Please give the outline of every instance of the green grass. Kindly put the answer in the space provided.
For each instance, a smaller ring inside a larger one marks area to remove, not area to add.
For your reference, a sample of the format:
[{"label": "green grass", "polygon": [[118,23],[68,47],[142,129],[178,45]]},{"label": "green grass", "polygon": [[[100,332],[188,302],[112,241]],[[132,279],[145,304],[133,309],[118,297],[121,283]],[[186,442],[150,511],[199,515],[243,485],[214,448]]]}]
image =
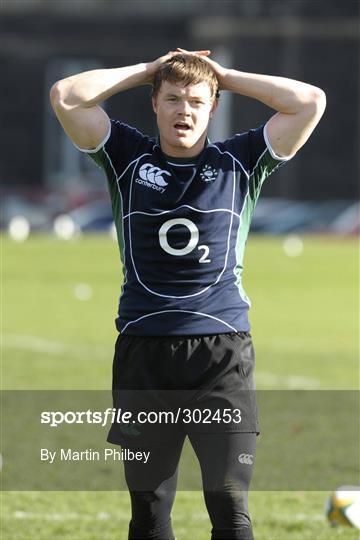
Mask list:
[{"label": "green grass", "polygon": [[[116,244],[105,238],[89,237],[76,242],[64,243],[42,237],[34,238],[22,245],[2,239],[2,389],[109,389],[111,385],[111,362],[116,331],[113,324],[121,282],[121,275]],[[257,385],[259,389],[356,390],[359,382],[358,245],[356,239],[304,238],[304,252],[298,258],[289,258],[284,253],[281,238],[268,239],[252,237],[247,248],[245,277],[245,288],[253,303],[250,315],[257,354]],[[119,540],[126,539],[129,514],[128,494],[123,492],[38,492],[5,492],[2,497],[3,538],[11,540]],[[352,529],[331,529],[325,521],[323,509],[328,492],[315,491],[262,491],[251,493],[250,503],[257,540],[315,540],[356,539],[360,536]],[[173,514],[174,529],[179,540],[204,540],[209,538],[210,527],[201,492],[178,491]],[[88,301],[78,300],[73,292],[78,283],[90,284],[93,294]]]},{"label": "green grass", "polygon": [[[119,492],[19,492],[15,494],[10,493],[6,496],[4,507],[4,540],[48,540],[52,539],[73,540],[127,540],[127,528],[130,509],[127,493]],[[250,503],[256,540],[358,540],[358,533],[352,528],[332,529],[324,520],[324,494],[315,492],[255,492],[250,495]],[[173,516],[173,527],[179,540],[210,540],[210,527],[201,492],[178,492],[175,502]]]}]

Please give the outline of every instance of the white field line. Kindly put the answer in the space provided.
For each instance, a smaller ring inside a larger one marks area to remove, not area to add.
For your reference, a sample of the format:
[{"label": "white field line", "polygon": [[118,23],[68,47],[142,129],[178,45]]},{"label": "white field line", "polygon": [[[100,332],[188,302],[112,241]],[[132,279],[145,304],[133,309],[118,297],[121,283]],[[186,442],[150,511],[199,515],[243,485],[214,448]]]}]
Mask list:
[{"label": "white field line", "polygon": [[[13,511],[12,517],[19,520],[42,520],[54,522],[69,521],[104,521],[124,519],[128,519],[130,515],[129,512],[125,511],[117,510],[116,513],[100,512],[92,514],[88,514],[75,512],[55,512],[51,513],[41,512]],[[297,514],[281,515],[277,515],[275,521],[285,523],[303,522],[308,523],[312,521],[325,521],[325,514],[315,514],[295,513]],[[207,520],[208,516],[206,512],[199,512],[196,516],[197,519],[203,520]]]},{"label": "white field line", "polygon": [[22,350],[56,356],[70,355],[81,358],[88,356],[100,359],[107,358],[109,355],[108,351],[102,347],[84,346],[77,346],[58,341],[50,340],[35,336],[12,334],[4,334],[2,344],[4,348]]},{"label": "white field line", "polygon": [[319,379],[296,375],[280,375],[267,372],[259,371],[255,371],[255,379],[258,386],[274,389],[284,388],[291,389],[309,389],[313,390],[321,388],[321,382]]},{"label": "white field line", "polygon": [[99,512],[92,514],[73,512],[38,512],[14,511],[10,516],[18,520],[37,520],[54,522],[75,521],[104,521],[124,519],[128,519],[130,515],[129,512],[118,510],[115,513],[111,514],[107,512]]},{"label": "white field line", "polygon": [[[111,350],[107,351],[107,349],[102,347],[78,346],[71,345],[64,342],[50,340],[35,336],[12,334],[5,334],[3,337],[3,347],[11,349],[23,350],[55,356],[61,356],[70,355],[77,358],[92,357],[90,358],[103,359],[110,358],[111,354]],[[260,371],[255,371],[255,376],[257,384],[268,389],[311,389],[313,390],[321,388],[321,381],[315,378],[306,377],[297,375],[281,375]]]},{"label": "white field line", "polygon": [[326,518],[325,514],[315,514],[295,513],[297,514],[281,515],[277,515],[275,519],[278,522],[291,524],[295,522],[304,522],[308,524],[313,521],[324,521],[325,523]]}]

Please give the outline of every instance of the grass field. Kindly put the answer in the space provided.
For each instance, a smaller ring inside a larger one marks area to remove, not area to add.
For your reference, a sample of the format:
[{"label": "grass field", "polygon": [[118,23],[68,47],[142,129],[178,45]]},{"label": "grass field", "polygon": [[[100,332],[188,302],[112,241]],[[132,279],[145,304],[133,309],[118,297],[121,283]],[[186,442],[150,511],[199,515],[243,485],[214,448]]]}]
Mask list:
[{"label": "grass field", "polygon": [[[20,245],[2,238],[2,388],[17,390],[79,389],[106,390],[111,387],[111,368],[113,345],[116,334],[113,323],[121,283],[117,245],[105,238],[89,237],[76,242],[64,243],[41,237],[34,238]],[[302,255],[293,258],[285,255],[282,238],[267,239],[252,237],[247,248],[244,282],[248,294],[252,300],[251,321],[257,355],[256,381],[259,389],[296,390],[357,390],[359,382],[359,366],[358,245],[356,239],[304,238],[304,249]],[[125,540],[129,515],[128,495],[124,492],[40,492],[9,492],[2,493],[2,539],[7,540]],[[325,521],[323,508],[328,493],[316,491],[257,491],[251,493],[250,500],[256,540],[312,540],[359,539],[359,533],[352,529],[331,529]],[[210,526],[201,493],[194,491],[178,491],[173,514],[174,527],[178,540],[204,540],[209,538]]]}]

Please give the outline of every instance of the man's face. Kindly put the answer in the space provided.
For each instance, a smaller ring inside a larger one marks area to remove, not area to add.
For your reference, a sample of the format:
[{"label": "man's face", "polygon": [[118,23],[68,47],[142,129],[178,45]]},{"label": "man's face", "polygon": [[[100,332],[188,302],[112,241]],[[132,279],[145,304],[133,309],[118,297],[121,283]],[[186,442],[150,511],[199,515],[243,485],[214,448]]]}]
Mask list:
[{"label": "man's face", "polygon": [[191,157],[200,153],[204,147],[209,120],[216,108],[217,102],[212,99],[209,85],[204,82],[188,86],[164,81],[161,86],[157,96],[152,98],[153,108],[157,116],[157,120],[160,136],[161,148],[165,154],[176,157]]}]

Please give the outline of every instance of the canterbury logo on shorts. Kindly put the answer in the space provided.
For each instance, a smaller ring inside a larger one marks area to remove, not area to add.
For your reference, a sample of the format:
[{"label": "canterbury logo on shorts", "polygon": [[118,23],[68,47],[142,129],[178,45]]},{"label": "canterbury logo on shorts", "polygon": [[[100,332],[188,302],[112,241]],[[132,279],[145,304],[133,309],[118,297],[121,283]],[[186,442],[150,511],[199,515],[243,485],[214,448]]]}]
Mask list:
[{"label": "canterbury logo on shorts", "polygon": [[165,170],[162,170],[158,167],[156,167],[149,163],[144,163],[140,168],[138,173],[140,178],[136,178],[135,181],[137,183],[156,190],[162,193],[165,191],[165,187],[169,184],[164,180],[164,175],[171,176],[171,173]]},{"label": "canterbury logo on shorts", "polygon": [[253,465],[253,455],[249,454],[240,454],[238,457],[238,461],[243,464],[252,465]]}]

